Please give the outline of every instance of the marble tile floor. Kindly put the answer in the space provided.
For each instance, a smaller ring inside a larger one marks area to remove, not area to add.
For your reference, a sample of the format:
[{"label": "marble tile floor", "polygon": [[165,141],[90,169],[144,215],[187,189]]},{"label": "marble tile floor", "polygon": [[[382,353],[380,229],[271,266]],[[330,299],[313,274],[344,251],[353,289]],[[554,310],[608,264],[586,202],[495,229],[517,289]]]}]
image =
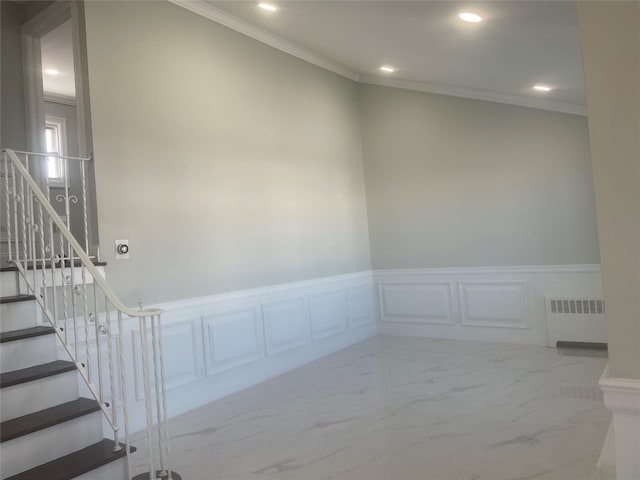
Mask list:
[{"label": "marble tile floor", "polygon": [[[551,348],[519,345],[378,336],[263,383],[179,416],[171,420],[173,464],[184,480],[590,480],[597,480],[596,464],[610,421],[597,382],[608,360],[600,355],[581,355],[579,350],[569,355]],[[138,473],[145,454],[134,455],[134,473]],[[145,446],[135,442],[143,453]]]}]

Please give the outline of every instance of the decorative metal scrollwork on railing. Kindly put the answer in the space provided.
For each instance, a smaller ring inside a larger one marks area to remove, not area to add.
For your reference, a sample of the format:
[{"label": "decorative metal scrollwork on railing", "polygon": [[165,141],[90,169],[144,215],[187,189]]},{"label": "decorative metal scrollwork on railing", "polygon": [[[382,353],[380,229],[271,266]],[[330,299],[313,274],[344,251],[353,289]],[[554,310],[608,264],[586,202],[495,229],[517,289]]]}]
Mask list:
[{"label": "decorative metal scrollwork on railing", "polygon": [[[126,448],[127,456],[131,453],[128,416],[129,404],[124,371],[133,367],[126,364],[123,342],[123,325],[127,318],[138,320],[141,354],[148,453],[148,471],[134,478],[165,479],[181,479],[170,467],[164,358],[162,343],[162,311],[157,309],[134,309],[124,306],[113,292],[89,257],[85,164],[87,159],[6,150],[2,150],[5,217],[9,261],[15,266],[69,355],[76,365],[80,376],[99,405],[113,432],[114,450]],[[64,194],[56,194],[55,201],[65,204],[66,221],[55,210],[51,203],[51,190],[47,179],[43,187],[37,184],[30,172],[35,162],[52,156],[63,159]],[[84,249],[69,229],[70,212],[69,204],[81,203],[83,211]],[[81,162],[82,196],[69,195],[68,161]],[[131,467],[128,461],[129,475],[131,479]]]},{"label": "decorative metal scrollwork on railing", "polygon": [[79,200],[77,196],[75,195],[69,195],[57,194],[55,198],[58,203],[63,203],[67,201],[71,202],[69,203],[77,204]]}]

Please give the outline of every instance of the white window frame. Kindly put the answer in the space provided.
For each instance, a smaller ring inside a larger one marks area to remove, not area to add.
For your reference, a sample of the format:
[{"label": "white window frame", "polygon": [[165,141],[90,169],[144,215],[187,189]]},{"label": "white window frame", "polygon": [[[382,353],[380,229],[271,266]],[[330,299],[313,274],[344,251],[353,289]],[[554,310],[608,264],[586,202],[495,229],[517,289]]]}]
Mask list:
[{"label": "white window frame", "polygon": [[[53,187],[64,187],[65,183],[64,172],[65,160],[60,158],[55,159],[55,158],[46,157],[45,170],[48,177],[49,185]],[[57,129],[58,135],[58,152],[50,152],[59,155],[67,155],[67,139],[66,118],[49,115],[46,115],[45,122],[45,126],[47,127],[51,126]],[[48,161],[57,161],[58,165],[58,170],[60,173],[60,177],[49,177]]]}]

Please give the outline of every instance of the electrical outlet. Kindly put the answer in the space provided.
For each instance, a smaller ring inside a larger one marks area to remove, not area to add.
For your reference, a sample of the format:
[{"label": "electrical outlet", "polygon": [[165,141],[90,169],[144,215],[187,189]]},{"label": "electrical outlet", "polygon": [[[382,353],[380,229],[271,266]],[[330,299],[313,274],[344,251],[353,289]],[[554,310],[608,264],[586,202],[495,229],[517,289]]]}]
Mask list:
[{"label": "electrical outlet", "polygon": [[129,259],[129,241],[126,239],[119,240],[115,240],[115,259]]}]

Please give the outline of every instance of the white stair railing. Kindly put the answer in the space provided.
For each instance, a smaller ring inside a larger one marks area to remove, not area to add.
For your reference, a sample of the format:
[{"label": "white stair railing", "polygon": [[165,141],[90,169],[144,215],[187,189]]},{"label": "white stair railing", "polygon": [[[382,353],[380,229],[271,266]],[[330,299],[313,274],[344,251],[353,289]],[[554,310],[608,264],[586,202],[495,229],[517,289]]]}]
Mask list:
[{"label": "white stair railing", "polygon": [[[54,329],[63,346],[75,364],[82,379],[97,402],[113,432],[116,451],[126,448],[127,456],[131,453],[128,412],[128,401],[125,372],[132,365],[126,365],[123,342],[123,322],[138,319],[146,422],[146,442],[148,446],[148,472],[135,478],[164,479],[180,478],[170,467],[164,356],[162,342],[162,309],[134,309],[124,306],[108,285],[88,254],[89,243],[86,180],[86,159],[3,149],[2,153],[4,218],[6,229],[9,262],[16,267],[28,291],[34,295],[44,315]],[[69,183],[70,162],[76,162],[81,170],[84,249],[71,232],[70,188]],[[64,180],[62,197],[65,209],[64,219],[57,213],[50,201],[53,189],[45,170],[40,187],[34,178],[51,155],[62,162]],[[131,462],[127,461],[129,478],[131,478]],[[117,403],[121,405],[122,415],[118,415]]]}]

